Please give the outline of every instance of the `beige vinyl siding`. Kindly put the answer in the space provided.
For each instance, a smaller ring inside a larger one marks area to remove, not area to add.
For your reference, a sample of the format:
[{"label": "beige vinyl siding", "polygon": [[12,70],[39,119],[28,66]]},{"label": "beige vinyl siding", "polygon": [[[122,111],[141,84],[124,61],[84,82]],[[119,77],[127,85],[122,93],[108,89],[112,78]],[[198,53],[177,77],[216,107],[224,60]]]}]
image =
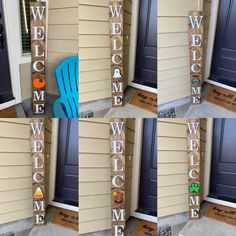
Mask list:
[{"label": "beige vinyl siding", "polygon": [[[187,147],[187,126],[186,128],[187,120],[185,119],[159,119],[158,126],[158,216],[161,217],[167,216],[188,211],[188,170]],[[206,137],[206,120],[201,118],[201,185],[203,190],[204,178],[205,149]],[[201,191],[201,196],[203,194]],[[201,200],[204,198],[202,196]]]},{"label": "beige vinyl siding", "polygon": [[190,11],[199,10],[198,7],[200,0],[159,0],[158,3],[158,79],[159,91],[158,89],[159,104],[163,104],[169,102],[186,97],[190,95],[190,85],[189,72],[190,68],[189,53],[188,24],[188,12]]},{"label": "beige vinyl siding", "polygon": [[[33,213],[32,186],[32,163],[30,145],[30,119],[0,119],[0,224],[6,223],[27,218],[32,217]],[[45,153],[50,154],[51,138],[51,121],[46,119],[45,126],[46,127],[45,134],[46,146]],[[46,167],[46,191],[48,191],[48,179],[47,177],[49,173],[49,157],[46,160],[47,169]],[[48,201],[48,194],[46,194],[46,205]]]},{"label": "beige vinyl siding", "polygon": [[69,57],[78,54],[78,0],[71,0],[67,1],[57,0],[49,0],[48,21],[47,58],[47,83],[46,92],[50,94],[59,95],[59,93],[56,82],[56,79],[54,75],[55,69],[60,62]]},{"label": "beige vinyl siding", "polygon": [[31,217],[32,215],[32,168],[30,144],[30,132],[29,119],[0,119],[0,224],[1,224],[21,219]]},{"label": "beige vinyl siding", "polygon": [[32,96],[32,91],[31,74],[31,64],[29,63],[25,63],[27,64],[21,64],[20,67],[20,71],[21,87],[21,91],[22,101],[24,101],[31,98]]},{"label": "beige vinyl siding", "polygon": [[[80,218],[80,234],[89,233],[109,229],[111,229],[111,174],[110,151],[110,135],[109,131],[110,127],[108,119],[94,119],[86,120],[82,119],[79,122],[79,184]],[[127,120],[126,139],[126,163],[127,167],[126,172],[126,178],[127,182],[126,189],[126,218],[130,217],[130,204],[131,188],[132,166],[133,147],[134,137],[134,120]],[[129,156],[131,157],[129,161]]]},{"label": "beige vinyl siding", "polygon": [[[111,70],[110,47],[109,22],[109,0],[79,0],[79,46],[80,68],[80,103],[91,101],[99,99],[110,98],[111,96]],[[124,59],[125,67],[128,68],[129,42],[129,37],[125,37],[130,35],[132,7],[132,0],[124,1]],[[124,70],[125,78],[125,86],[127,86],[128,80],[128,69]]]}]

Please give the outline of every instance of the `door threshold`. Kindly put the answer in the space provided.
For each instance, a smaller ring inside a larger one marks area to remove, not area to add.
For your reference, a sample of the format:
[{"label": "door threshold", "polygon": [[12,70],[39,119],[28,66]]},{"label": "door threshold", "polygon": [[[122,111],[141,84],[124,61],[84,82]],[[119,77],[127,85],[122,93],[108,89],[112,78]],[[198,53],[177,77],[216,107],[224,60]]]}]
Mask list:
[{"label": "door threshold", "polygon": [[134,212],[134,214],[132,216],[138,219],[148,221],[150,222],[157,223],[157,217],[152,216],[137,212]]},{"label": "door threshold", "polygon": [[138,84],[133,82],[130,82],[129,85],[130,86],[134,88],[143,90],[149,92],[157,94],[157,89],[147,86]]},{"label": "door threshold", "polygon": [[206,82],[213,85],[226,89],[228,89],[228,90],[236,92],[236,88],[226,85],[222,84],[223,83],[216,82],[212,80],[208,79],[206,79]]},{"label": "door threshold", "polygon": [[79,207],[77,207],[61,203],[53,201],[49,203],[51,205],[55,207],[62,208],[63,209],[70,210],[75,212],[79,212]]},{"label": "door threshold", "polygon": [[0,104],[0,110],[1,110],[14,106],[16,103],[15,99],[10,101],[9,101],[2,104]]},{"label": "door threshold", "polygon": [[236,209],[236,203],[234,203],[230,202],[217,199],[216,199],[209,197],[205,197],[205,198],[204,200],[209,202],[212,203],[213,203],[225,206],[231,207]]}]

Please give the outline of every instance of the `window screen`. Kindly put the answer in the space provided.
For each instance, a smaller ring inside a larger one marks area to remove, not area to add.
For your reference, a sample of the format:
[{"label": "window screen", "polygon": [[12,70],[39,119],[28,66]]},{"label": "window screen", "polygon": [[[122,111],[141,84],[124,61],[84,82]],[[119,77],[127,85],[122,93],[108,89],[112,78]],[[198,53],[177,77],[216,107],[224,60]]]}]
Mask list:
[{"label": "window screen", "polygon": [[[36,2],[36,0],[19,0],[20,2],[20,10],[21,24],[21,28],[22,46],[22,50],[23,54],[31,53],[31,47],[30,30],[30,2]],[[28,33],[26,29],[26,27],[28,29]],[[26,25],[25,20],[25,18],[27,23]],[[24,10],[25,8],[25,12]]]}]

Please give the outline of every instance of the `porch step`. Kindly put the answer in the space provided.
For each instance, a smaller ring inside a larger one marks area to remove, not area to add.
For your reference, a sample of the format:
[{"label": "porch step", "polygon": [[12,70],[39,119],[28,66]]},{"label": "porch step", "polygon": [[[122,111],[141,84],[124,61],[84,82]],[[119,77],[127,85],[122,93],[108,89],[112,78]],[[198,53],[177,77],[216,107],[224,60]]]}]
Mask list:
[{"label": "porch step", "polygon": [[28,218],[30,219],[26,219],[13,222],[5,224],[2,224],[0,227],[0,236],[28,236],[33,227],[33,218]]},{"label": "porch step", "polygon": [[200,236],[198,235],[205,236],[231,236],[235,235],[236,229],[236,227],[228,224],[205,217],[202,217],[200,220],[196,220],[190,221],[185,225],[181,231],[180,230],[179,236]]}]

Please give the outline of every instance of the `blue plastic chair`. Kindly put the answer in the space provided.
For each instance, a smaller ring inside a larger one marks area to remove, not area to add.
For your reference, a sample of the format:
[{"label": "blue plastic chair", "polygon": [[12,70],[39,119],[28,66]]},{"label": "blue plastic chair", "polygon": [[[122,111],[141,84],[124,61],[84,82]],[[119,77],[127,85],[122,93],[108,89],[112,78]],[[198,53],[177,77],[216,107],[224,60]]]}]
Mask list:
[{"label": "blue plastic chair", "polygon": [[58,87],[60,93],[60,97],[54,102],[53,109],[53,116],[56,118],[78,118],[79,111],[78,90],[78,77],[79,59],[76,55],[65,60],[56,68],[55,73],[56,78]]}]

